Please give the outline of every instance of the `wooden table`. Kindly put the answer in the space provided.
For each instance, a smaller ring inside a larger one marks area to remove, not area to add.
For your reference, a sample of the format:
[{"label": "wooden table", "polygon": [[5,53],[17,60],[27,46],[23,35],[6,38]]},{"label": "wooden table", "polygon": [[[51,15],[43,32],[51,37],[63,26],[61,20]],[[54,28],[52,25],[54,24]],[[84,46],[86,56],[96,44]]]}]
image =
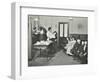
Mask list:
[{"label": "wooden table", "polygon": [[[33,44],[33,48],[38,49],[40,52],[40,54],[34,57],[35,60],[39,55],[41,56],[41,51],[46,49],[52,42],[47,43],[49,44]],[[47,53],[49,52],[46,51],[47,58],[48,60],[48,56]]]}]

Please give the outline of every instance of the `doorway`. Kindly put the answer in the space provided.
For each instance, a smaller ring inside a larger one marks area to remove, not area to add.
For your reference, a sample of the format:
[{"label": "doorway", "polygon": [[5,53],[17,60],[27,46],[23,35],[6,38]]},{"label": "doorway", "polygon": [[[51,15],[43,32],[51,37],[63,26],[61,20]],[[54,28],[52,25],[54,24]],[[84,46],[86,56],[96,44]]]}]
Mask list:
[{"label": "doorway", "polygon": [[64,39],[69,36],[69,22],[59,22],[58,25],[58,46],[60,43],[60,39]]}]

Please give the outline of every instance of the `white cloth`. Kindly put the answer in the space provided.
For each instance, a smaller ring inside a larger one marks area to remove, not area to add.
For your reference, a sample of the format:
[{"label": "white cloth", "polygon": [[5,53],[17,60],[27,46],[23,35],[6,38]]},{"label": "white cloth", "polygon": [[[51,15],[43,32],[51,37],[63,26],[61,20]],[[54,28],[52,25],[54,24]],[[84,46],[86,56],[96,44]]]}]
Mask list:
[{"label": "white cloth", "polygon": [[40,34],[44,34],[44,31],[42,30],[41,29]]},{"label": "white cloth", "polygon": [[84,45],[84,52],[86,48],[86,45]]},{"label": "white cloth", "polygon": [[48,45],[53,42],[51,41],[39,41],[34,44],[35,45]]},{"label": "white cloth", "polygon": [[52,32],[48,31],[47,34],[48,39],[50,39],[55,38],[55,36]]},{"label": "white cloth", "polygon": [[75,43],[75,41],[69,41],[65,48],[67,50],[66,53],[67,54],[74,55],[70,52],[73,47]]}]

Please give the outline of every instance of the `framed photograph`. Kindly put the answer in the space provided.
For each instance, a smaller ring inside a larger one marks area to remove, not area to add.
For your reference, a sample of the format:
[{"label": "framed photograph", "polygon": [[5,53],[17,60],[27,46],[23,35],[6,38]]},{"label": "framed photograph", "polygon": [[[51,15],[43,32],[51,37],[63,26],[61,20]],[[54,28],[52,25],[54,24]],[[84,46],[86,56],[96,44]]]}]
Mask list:
[{"label": "framed photograph", "polygon": [[85,8],[71,7],[61,8],[55,7],[57,8],[41,6],[27,3],[12,3],[12,53],[12,65],[11,70],[12,74],[12,78],[17,79],[31,79],[38,78],[59,76],[68,75],[87,74],[96,72],[95,71],[95,69],[93,60],[94,56],[93,52],[92,43],[94,40],[95,36],[94,32],[95,28],[95,9],[93,8]]}]

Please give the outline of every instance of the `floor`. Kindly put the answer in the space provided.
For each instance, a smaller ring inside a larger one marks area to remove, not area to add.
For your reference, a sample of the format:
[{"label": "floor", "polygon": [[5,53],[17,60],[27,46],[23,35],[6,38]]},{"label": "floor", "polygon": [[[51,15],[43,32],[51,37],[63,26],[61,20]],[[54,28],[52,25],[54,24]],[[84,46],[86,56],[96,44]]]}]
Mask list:
[{"label": "floor", "polygon": [[71,65],[80,64],[80,62],[76,60],[74,60],[72,56],[69,56],[66,54],[61,50],[58,52],[57,52],[53,58],[49,60],[48,59],[43,57],[38,57],[37,60],[36,58],[34,62],[34,60],[30,61],[29,62],[29,66],[42,66],[55,65]]}]

